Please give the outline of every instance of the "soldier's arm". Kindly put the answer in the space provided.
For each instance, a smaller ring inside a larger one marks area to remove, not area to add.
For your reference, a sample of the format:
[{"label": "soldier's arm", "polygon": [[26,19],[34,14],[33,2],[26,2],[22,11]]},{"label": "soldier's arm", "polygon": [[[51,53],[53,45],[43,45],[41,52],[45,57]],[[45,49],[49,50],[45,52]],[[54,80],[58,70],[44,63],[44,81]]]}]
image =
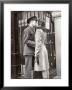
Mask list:
[{"label": "soldier's arm", "polygon": [[30,32],[27,30],[25,30],[23,34],[23,44],[26,44],[30,47],[35,47],[35,41],[30,40],[29,36],[30,38]]},{"label": "soldier's arm", "polygon": [[26,29],[23,33],[23,39],[22,37],[23,41],[23,44],[26,44],[28,39],[28,31]]},{"label": "soldier's arm", "polygon": [[41,50],[42,45],[42,41],[41,30],[39,29],[37,29],[36,34],[36,39],[35,52],[35,56],[36,58],[39,54]]},{"label": "soldier's arm", "polygon": [[34,49],[35,45],[35,41],[32,40],[34,39],[29,37],[31,37],[31,31],[29,31],[28,34],[29,38],[28,36],[27,44],[29,47],[33,47]]},{"label": "soldier's arm", "polygon": [[27,43],[27,45],[31,47],[35,47],[35,41],[28,40]]}]

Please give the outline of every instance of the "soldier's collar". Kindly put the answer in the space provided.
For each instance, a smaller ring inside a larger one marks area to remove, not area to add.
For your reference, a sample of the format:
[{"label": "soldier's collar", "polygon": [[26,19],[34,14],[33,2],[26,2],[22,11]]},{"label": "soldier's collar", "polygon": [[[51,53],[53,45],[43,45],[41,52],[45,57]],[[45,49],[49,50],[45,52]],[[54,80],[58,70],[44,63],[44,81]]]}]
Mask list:
[{"label": "soldier's collar", "polygon": [[29,26],[32,31],[35,32],[35,27],[33,27]]}]

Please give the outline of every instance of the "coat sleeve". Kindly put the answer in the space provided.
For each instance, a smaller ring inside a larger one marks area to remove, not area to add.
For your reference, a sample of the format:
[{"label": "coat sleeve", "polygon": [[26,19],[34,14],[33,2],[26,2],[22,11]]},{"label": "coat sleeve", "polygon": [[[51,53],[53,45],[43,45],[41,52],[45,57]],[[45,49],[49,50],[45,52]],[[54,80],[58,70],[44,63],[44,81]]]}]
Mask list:
[{"label": "coat sleeve", "polygon": [[42,38],[41,34],[42,36],[41,31],[40,29],[37,29],[35,39],[35,45],[36,43],[35,48],[35,56],[36,56],[40,54],[40,52],[42,45]]},{"label": "coat sleeve", "polygon": [[30,47],[35,47],[35,41],[30,40],[29,36],[30,38],[30,32],[27,30],[25,30],[23,34],[23,44],[26,44]]},{"label": "coat sleeve", "polygon": [[23,45],[27,43],[28,37],[28,31],[26,29],[23,33],[23,39],[22,37]]},{"label": "coat sleeve", "polygon": [[28,40],[27,43],[27,45],[31,47],[35,47],[35,41]]}]

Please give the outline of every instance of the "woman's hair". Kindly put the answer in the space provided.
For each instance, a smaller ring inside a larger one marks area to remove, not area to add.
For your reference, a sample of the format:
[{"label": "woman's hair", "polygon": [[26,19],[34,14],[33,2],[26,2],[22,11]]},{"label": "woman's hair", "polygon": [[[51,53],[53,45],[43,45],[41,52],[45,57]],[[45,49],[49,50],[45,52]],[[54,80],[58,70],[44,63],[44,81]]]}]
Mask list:
[{"label": "woman's hair", "polygon": [[45,27],[45,22],[42,21],[41,26],[44,27]]}]

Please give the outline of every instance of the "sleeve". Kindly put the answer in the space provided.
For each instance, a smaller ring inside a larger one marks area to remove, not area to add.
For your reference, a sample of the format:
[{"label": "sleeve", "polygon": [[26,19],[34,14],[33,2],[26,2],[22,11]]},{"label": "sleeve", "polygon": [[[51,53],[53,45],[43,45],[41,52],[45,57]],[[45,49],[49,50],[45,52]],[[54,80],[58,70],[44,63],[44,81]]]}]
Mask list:
[{"label": "sleeve", "polygon": [[40,29],[37,29],[35,39],[35,56],[39,55],[41,48],[42,44],[42,40],[41,31]]},{"label": "sleeve", "polygon": [[31,47],[35,47],[35,41],[30,40],[30,32],[27,30],[25,30],[23,34],[23,44],[27,44],[27,46]]},{"label": "sleeve", "polygon": [[23,39],[22,37],[23,41],[23,44],[27,44],[26,43],[28,39],[28,31],[26,29],[23,33]]},{"label": "sleeve", "polygon": [[35,47],[35,42],[30,40],[28,40],[27,43],[27,45],[31,47]]}]

